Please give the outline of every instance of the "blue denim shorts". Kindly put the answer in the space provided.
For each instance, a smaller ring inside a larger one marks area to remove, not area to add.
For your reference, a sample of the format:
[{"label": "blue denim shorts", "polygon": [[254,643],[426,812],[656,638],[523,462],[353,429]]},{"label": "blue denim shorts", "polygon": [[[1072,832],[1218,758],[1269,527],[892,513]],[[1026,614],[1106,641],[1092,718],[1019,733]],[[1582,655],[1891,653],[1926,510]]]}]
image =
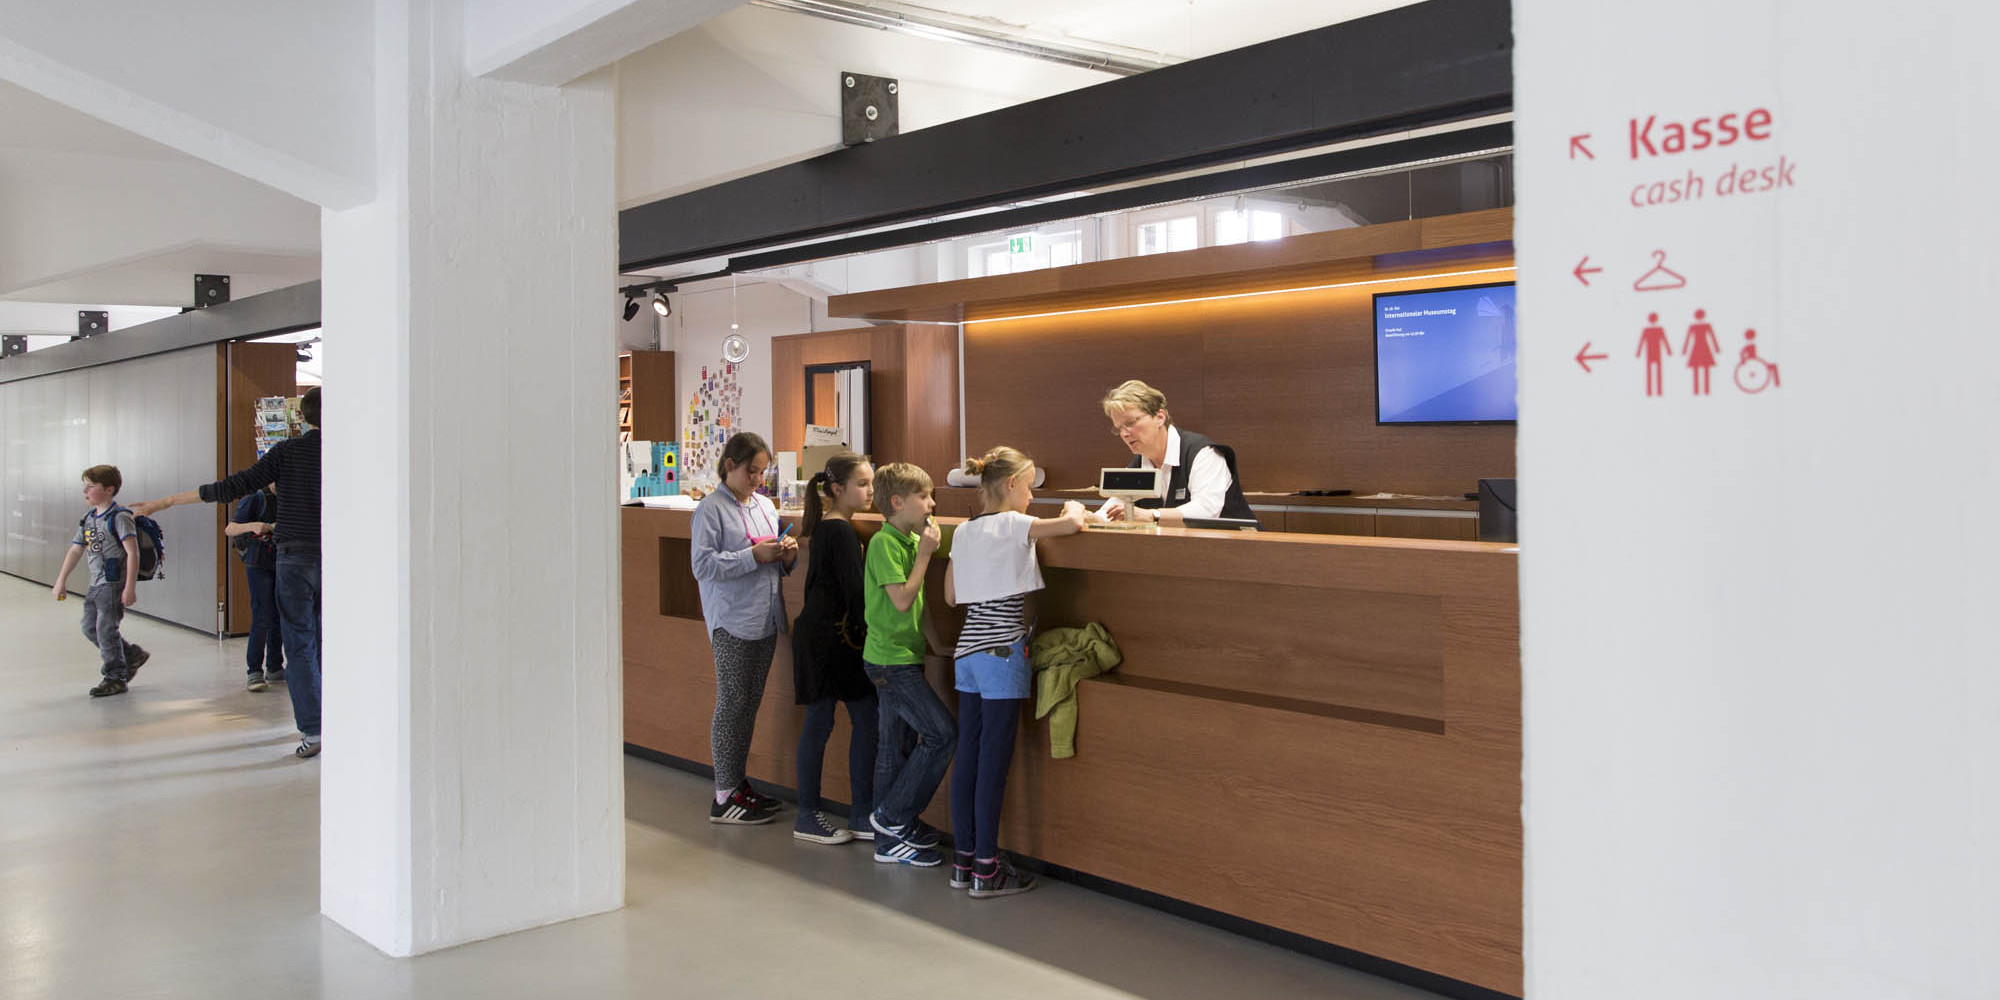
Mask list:
[{"label": "blue denim shorts", "polygon": [[1025,699],[1032,696],[1032,667],[1026,651],[1028,638],[1024,637],[1004,647],[998,646],[964,655],[955,660],[955,690],[993,699]]}]

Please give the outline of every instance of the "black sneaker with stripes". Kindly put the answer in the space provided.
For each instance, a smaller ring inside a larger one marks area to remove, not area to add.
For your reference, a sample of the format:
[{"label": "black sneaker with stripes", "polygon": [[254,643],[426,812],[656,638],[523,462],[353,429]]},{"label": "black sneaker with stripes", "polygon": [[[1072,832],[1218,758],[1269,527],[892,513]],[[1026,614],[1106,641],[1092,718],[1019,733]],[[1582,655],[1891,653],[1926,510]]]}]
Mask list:
[{"label": "black sneaker with stripes", "polygon": [[936,848],[920,848],[898,838],[890,836],[877,836],[874,847],[874,860],[879,863],[903,865],[922,868],[936,867],[942,863],[942,857]]},{"label": "black sneaker with stripes", "polygon": [[997,859],[987,859],[975,862],[975,872],[969,897],[979,899],[1006,896],[1030,891],[1038,885],[1038,880],[1034,875],[1018,871],[1012,865]]},{"label": "black sneaker with stripes", "polygon": [[759,807],[757,802],[748,795],[743,788],[737,788],[725,801],[718,803],[712,802],[709,822],[717,824],[740,825],[758,825],[770,823],[775,819],[775,810]]}]

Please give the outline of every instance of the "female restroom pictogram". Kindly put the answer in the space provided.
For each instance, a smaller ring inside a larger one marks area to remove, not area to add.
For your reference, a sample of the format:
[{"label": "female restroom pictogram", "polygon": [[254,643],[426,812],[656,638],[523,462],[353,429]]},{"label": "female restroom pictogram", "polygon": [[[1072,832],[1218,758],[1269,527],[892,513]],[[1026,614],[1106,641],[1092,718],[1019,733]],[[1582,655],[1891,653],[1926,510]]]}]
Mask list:
[{"label": "female restroom pictogram", "polygon": [[1745,345],[1739,353],[1739,363],[1734,372],[1735,381],[1741,391],[1751,394],[1759,393],[1765,389],[1780,386],[1778,365],[1759,356],[1756,343],[1756,330],[1750,329],[1745,332]]},{"label": "female restroom pictogram", "polygon": [[1696,322],[1689,327],[1682,350],[1693,377],[1693,394],[1710,395],[1710,371],[1716,364],[1716,357],[1721,349],[1712,325],[1705,321],[1705,310],[1697,309],[1694,316]]},{"label": "female restroom pictogram", "polygon": [[1664,327],[1658,325],[1659,317],[1656,312],[1648,315],[1648,326],[1643,329],[1635,357],[1643,355],[1646,359],[1646,393],[1649,397],[1663,395],[1663,357],[1672,354],[1671,340]]}]

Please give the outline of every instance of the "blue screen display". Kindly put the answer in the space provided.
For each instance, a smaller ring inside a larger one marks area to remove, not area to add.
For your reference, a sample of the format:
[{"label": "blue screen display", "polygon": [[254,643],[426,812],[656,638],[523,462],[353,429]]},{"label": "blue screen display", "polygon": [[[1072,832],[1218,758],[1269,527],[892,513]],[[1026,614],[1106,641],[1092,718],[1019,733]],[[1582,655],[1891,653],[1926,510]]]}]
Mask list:
[{"label": "blue screen display", "polygon": [[1517,420],[1515,288],[1513,284],[1376,295],[1374,304],[1378,423],[1501,422]]}]

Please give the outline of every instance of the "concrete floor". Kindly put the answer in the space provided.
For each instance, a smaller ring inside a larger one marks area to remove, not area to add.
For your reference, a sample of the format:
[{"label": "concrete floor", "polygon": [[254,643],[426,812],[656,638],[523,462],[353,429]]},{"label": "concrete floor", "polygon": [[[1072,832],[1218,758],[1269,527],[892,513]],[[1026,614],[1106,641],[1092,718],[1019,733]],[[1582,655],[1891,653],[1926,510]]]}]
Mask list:
[{"label": "concrete floor", "polygon": [[[96,701],[84,694],[95,678],[95,653],[77,631],[78,603],[55,603],[45,587],[0,575],[0,996],[16,1000],[178,997],[336,998],[685,997],[1063,998],[1420,1000],[1431,995],[1057,882],[1022,897],[976,902],[946,888],[946,875],[874,865],[864,845],[825,847],[792,841],[787,825],[722,829],[706,823],[706,780],[628,757],[628,906],[622,910],[406,960],[389,959],[318,914],[318,765],[289,755],[296,737],[282,688],[255,695],[241,689],[243,640],[220,641],[142,618],[127,618],[127,635],[155,654],[129,694]],[[328,753],[339,753],[338,721],[329,724]]]}]

